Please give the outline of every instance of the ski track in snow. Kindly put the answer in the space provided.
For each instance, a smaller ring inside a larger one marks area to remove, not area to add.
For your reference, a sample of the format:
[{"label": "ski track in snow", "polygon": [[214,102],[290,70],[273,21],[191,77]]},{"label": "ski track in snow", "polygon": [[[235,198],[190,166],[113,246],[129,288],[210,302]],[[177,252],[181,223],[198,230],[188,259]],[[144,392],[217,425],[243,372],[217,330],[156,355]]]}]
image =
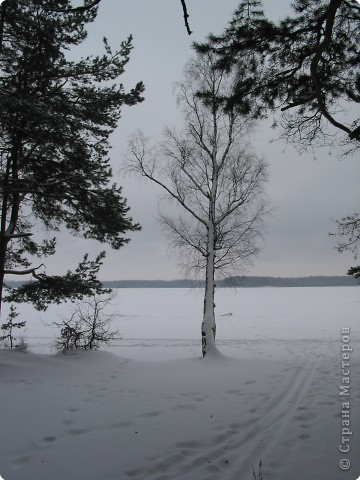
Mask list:
[{"label": "ski track in snow", "polygon": [[[148,465],[126,472],[129,479],[166,480],[176,479],[193,480],[205,480],[218,479],[239,480],[252,477],[252,464],[257,465],[260,458],[268,472],[271,468],[275,473],[268,478],[279,478],[284,457],[298,440],[306,441],[311,439],[311,433],[307,433],[318,417],[318,413],[307,406],[309,393],[325,374],[330,372],[319,365],[319,359],[323,354],[316,353],[315,359],[310,357],[300,366],[285,368],[286,378],[284,383],[284,375],[280,373],[271,375],[267,385],[262,385],[265,392],[276,392],[272,397],[269,393],[257,394],[252,405],[245,414],[246,420],[233,422],[225,427],[222,421],[215,425],[213,431],[206,436],[206,440],[179,442],[166,454],[160,457],[152,457],[148,459]],[[237,389],[228,390],[223,398],[225,405],[229,399],[238,399],[239,405],[246,391],[256,380],[245,382],[244,386]],[[298,432],[297,437],[289,440],[286,435],[289,425]],[[281,450],[281,455],[275,453],[275,459],[269,465],[266,460],[273,457],[272,452]],[[276,439],[287,439],[279,444],[272,440],[272,434],[276,430]],[[338,472],[335,471],[333,479],[337,479]],[[334,398],[328,404],[335,405]]]}]

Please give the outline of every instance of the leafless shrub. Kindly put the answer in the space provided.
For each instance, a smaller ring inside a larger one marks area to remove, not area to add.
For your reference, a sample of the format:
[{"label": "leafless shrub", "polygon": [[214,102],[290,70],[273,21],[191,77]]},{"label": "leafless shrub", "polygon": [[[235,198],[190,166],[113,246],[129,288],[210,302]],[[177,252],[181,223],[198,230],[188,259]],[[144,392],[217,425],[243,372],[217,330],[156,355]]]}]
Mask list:
[{"label": "leafless shrub", "polygon": [[107,345],[113,340],[117,339],[120,331],[111,329],[111,322],[117,315],[113,313],[105,313],[105,310],[109,305],[114,296],[101,297],[94,295],[93,299],[78,301],[75,305],[69,320],[61,318],[61,322],[53,322],[53,325],[60,327],[60,334],[55,343],[55,348],[60,351],[64,351],[74,349],[95,350],[99,348],[101,344]]}]

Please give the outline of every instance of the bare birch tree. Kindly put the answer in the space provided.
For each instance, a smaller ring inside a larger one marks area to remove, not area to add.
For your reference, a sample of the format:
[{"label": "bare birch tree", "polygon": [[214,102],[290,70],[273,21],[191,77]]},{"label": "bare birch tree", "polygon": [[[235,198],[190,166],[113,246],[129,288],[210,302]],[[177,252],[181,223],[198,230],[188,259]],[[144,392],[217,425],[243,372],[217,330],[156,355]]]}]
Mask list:
[{"label": "bare birch tree", "polygon": [[130,169],[157,184],[164,190],[165,197],[181,207],[178,217],[162,213],[160,219],[169,235],[173,246],[180,250],[186,267],[192,271],[205,273],[205,289],[203,319],[201,328],[203,357],[217,351],[215,343],[216,330],[214,297],[215,293],[215,272],[230,273],[247,263],[259,252],[258,240],[262,237],[264,216],[268,213],[268,203],[264,190],[264,183],[267,177],[267,167],[264,160],[257,157],[250,147],[248,140],[252,124],[234,110],[224,110],[223,101],[232,79],[223,72],[213,70],[213,60],[210,54],[188,62],[185,69],[183,82],[177,85],[177,98],[185,116],[185,127],[181,133],[169,128],[165,129],[163,142],[153,147],[141,132],[134,135],[129,144],[129,155]]}]

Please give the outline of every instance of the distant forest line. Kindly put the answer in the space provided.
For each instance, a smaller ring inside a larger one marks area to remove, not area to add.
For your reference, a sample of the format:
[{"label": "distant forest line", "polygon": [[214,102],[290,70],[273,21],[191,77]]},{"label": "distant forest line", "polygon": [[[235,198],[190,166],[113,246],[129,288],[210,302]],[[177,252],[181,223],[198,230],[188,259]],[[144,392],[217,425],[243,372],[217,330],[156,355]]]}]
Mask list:
[{"label": "distant forest line", "polygon": [[[234,276],[216,281],[216,286],[220,288],[233,288],[276,287],[303,287],[354,286],[358,286],[358,281],[351,276],[319,276],[297,277],[290,278],[286,277],[245,276]],[[203,288],[206,281],[196,280],[176,279],[178,280],[123,280],[103,281],[101,285],[105,288]],[[8,281],[6,286],[15,288],[26,282],[12,281]]]},{"label": "distant forest line", "polygon": [[[216,286],[222,288],[232,288],[236,287],[243,288],[266,287],[314,287],[337,286],[356,286],[358,283],[352,276],[317,276],[289,278],[279,277],[235,276],[216,281]],[[103,286],[107,288],[197,288],[201,288],[205,286],[205,282],[200,280],[188,280],[181,279],[172,281],[158,280],[128,280],[104,281]]]}]

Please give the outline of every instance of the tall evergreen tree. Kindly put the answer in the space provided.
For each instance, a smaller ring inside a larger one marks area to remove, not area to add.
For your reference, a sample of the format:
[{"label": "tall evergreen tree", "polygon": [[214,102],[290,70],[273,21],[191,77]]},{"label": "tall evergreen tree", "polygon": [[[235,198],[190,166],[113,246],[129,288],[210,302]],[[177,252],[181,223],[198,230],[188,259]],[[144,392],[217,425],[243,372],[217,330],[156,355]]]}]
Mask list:
[{"label": "tall evergreen tree", "polygon": [[[66,51],[84,41],[87,35],[86,26],[96,18],[96,7],[78,11],[60,12],[71,8],[70,0],[5,0],[1,6],[0,33],[0,176],[1,200],[0,251],[0,289],[2,294],[5,274],[35,272],[36,268],[32,267],[28,255],[52,254],[55,250],[55,238],[38,245],[31,237],[34,221],[40,221],[49,230],[58,230],[62,225],[75,234],[110,244],[112,248],[118,249],[129,241],[123,235],[140,228],[128,214],[129,208],[119,186],[112,182],[112,172],[108,156],[110,135],[117,125],[123,105],[134,105],[142,100],[143,85],[140,81],[129,93],[118,80],[127,64],[132,47],[132,37],[122,42],[118,50],[113,51],[104,38],[104,55],[91,56],[75,61],[66,59]],[[49,277],[38,277],[38,283]]]}]

